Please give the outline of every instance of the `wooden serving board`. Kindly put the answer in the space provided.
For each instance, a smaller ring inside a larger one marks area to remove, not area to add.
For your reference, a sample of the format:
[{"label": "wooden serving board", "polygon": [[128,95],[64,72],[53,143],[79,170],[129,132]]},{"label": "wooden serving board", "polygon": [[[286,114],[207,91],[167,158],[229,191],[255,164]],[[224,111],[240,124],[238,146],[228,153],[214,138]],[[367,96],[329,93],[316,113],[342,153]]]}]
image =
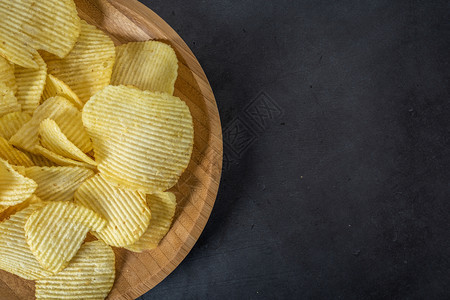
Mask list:
[{"label": "wooden serving board", "polygon": [[[207,79],[198,61],[188,47],[176,32],[158,16],[144,5],[135,0],[74,0],[78,8],[80,17],[108,33],[117,45],[131,41],[145,41],[151,39],[156,39],[167,42],[176,50],[179,61],[179,75],[175,88],[175,94],[187,103],[193,116],[195,133],[193,153],[190,164],[175,187],[171,189],[176,195],[178,204],[176,215],[171,229],[157,249],[138,254],[121,249],[114,249],[116,254],[116,281],[108,299],[135,299],[150,290],[176,268],[189,252],[199,237],[209,217],[217,195],[221,173],[223,152],[221,124],[214,96]],[[0,271],[0,299],[34,299],[34,283],[20,278],[4,271]]]}]

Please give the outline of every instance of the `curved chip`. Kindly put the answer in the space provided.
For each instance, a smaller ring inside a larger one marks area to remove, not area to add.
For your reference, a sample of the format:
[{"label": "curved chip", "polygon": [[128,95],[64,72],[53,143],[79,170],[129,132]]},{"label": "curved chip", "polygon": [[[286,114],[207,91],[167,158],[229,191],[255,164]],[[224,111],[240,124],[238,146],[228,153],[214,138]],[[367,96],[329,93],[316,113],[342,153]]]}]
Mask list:
[{"label": "curved chip", "polygon": [[54,120],[46,119],[41,122],[39,131],[40,137],[40,141],[43,147],[57,154],[70,159],[87,163],[96,167],[97,163],[78,148],[66,137],[57,124]]},{"label": "curved chip", "polygon": [[105,177],[116,185],[151,193],[167,190],[175,184],[190,161],[194,136],[192,119],[189,109],[185,103],[178,98],[167,94],[149,92],[123,86],[108,86],[89,100],[83,109],[83,122],[93,141],[95,156],[99,170]]},{"label": "curved chip", "polygon": [[54,120],[58,125],[67,138],[85,153],[89,152],[92,148],[92,144],[88,135],[83,126],[81,118],[81,112],[68,100],[60,96],[56,96],[48,99],[36,109],[30,121],[25,124],[11,137],[10,142],[14,145],[29,152],[36,153],[35,147],[39,144],[39,139],[38,134],[40,123],[45,119],[49,118]]},{"label": "curved chip", "polygon": [[77,108],[81,109],[84,105],[75,93],[71,90],[69,86],[59,79],[52,75],[48,74],[46,81],[45,87],[42,95],[42,99],[45,100],[52,97],[56,96],[60,96],[64,97],[72,102]]},{"label": "curved chip", "polygon": [[47,67],[44,61],[40,55],[36,52],[35,60],[38,65],[39,69],[32,69],[26,68],[19,66],[16,67],[14,72],[16,80],[17,86],[17,93],[16,95],[18,103],[21,105],[22,111],[28,113],[32,114],[39,105],[46,80],[47,74]]},{"label": "curved chip", "polygon": [[31,250],[43,268],[53,273],[57,273],[65,267],[80,248],[87,234],[91,230],[102,230],[106,224],[105,220],[91,210],[83,206],[68,202],[50,202],[30,215],[24,227],[26,240]]},{"label": "curved chip", "polygon": [[30,280],[35,280],[44,277],[52,276],[52,274],[42,268],[26,242],[24,227],[29,216],[36,210],[43,206],[45,202],[39,202],[31,205],[19,211],[0,223],[0,268],[23,278]]},{"label": "curved chip", "polygon": [[66,56],[73,47],[77,39],[80,32],[80,20],[77,14],[75,3],[71,0],[44,0],[40,1],[24,0],[2,0],[0,3],[0,41],[0,55],[12,62],[23,67],[37,69],[37,64],[33,57],[39,49],[47,51],[61,57]]},{"label": "curved chip", "polygon": [[62,60],[52,55],[42,53],[43,57],[48,66],[48,72],[66,83],[84,104],[93,95],[104,87],[109,84],[115,59],[115,51],[114,44],[110,38],[102,31],[82,20],[81,23],[81,32],[78,40],[71,52],[65,57]]},{"label": "curved chip", "polygon": [[12,215],[20,211],[33,204],[40,203],[43,201],[35,195],[32,195],[32,196],[23,202],[13,206],[0,206],[0,221],[2,221],[8,218]]},{"label": "curved chip", "polygon": [[108,182],[100,175],[96,175],[83,183],[75,194],[75,202],[91,209],[105,218],[108,222],[107,226],[101,231],[94,233],[95,236],[112,246],[121,247],[133,244],[140,238],[147,228],[151,217],[150,211],[145,202],[145,194],[138,192],[116,188]]},{"label": "curved chip", "polygon": [[21,112],[13,112],[0,117],[0,136],[1,136],[8,140],[26,123],[32,118],[29,114]]},{"label": "curved chip", "polygon": [[9,164],[14,165],[19,165],[29,167],[34,165],[30,158],[24,153],[17,149],[12,146],[7,140],[2,137],[0,137],[0,158],[1,158],[9,162]]},{"label": "curved chip", "polygon": [[147,195],[147,204],[151,211],[152,217],[149,225],[146,231],[137,242],[132,245],[125,247],[127,249],[134,252],[140,252],[156,248],[159,243],[169,230],[176,210],[176,198],[174,194],[169,192],[162,192],[154,194]]},{"label": "curved chip", "polygon": [[56,163],[39,154],[35,154],[28,152],[25,151],[24,153],[28,154],[27,155],[32,161],[35,166],[43,167],[47,167],[58,166]]},{"label": "curved chip", "polygon": [[74,193],[83,182],[94,175],[93,171],[85,168],[77,167],[30,167],[25,169],[25,176],[34,180],[38,185],[35,194],[45,201],[72,201],[74,197]]},{"label": "curved chip", "polygon": [[0,159],[0,205],[5,206],[12,206],[20,203],[24,201],[29,198],[33,194],[37,187],[37,184],[31,179],[27,178],[15,171],[7,161]]},{"label": "curved chip", "polygon": [[55,153],[41,146],[36,146],[35,149],[38,153],[54,163],[59,166],[76,166],[91,169],[95,169],[95,166],[94,166],[90,164],[70,159]]},{"label": "curved chip", "polygon": [[116,47],[116,61],[113,70],[111,81],[111,85],[131,85],[141,89],[157,92],[164,92],[173,95],[175,82],[178,75],[178,60],[175,52],[170,45],[156,41],[148,41],[144,42],[132,42]]},{"label": "curved chip", "polygon": [[114,283],[115,277],[115,256],[112,248],[99,241],[94,241],[82,245],[80,249],[66,268],[62,271],[55,275],[41,279],[36,281],[36,299],[43,299],[48,300],[53,299],[57,300],[66,299],[105,299],[108,295]]},{"label": "curved chip", "polygon": [[9,87],[7,86],[5,82],[0,82],[0,117],[13,112],[17,112],[21,110],[21,107],[17,100],[16,96],[14,95],[14,91]]},{"label": "curved chip", "polygon": [[16,79],[14,74],[15,66],[7,60],[4,58],[0,56],[0,82],[2,82],[6,84],[6,86],[10,88],[15,93],[17,92],[17,88]]}]

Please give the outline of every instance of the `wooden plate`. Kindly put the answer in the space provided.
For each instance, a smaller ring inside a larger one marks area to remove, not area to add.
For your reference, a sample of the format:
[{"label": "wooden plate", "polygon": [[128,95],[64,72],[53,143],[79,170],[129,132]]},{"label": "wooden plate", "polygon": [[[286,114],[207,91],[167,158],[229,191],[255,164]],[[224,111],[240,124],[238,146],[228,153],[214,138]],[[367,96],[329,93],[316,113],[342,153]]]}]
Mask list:
[{"label": "wooden plate", "polygon": [[[90,23],[95,25],[110,35],[116,44],[153,39],[164,40],[173,46],[179,58],[179,76],[177,80],[175,94],[187,103],[193,116],[195,133],[194,146],[191,162],[179,182],[173,189],[177,197],[178,207],[173,226],[157,249],[139,254],[116,248],[116,281],[108,299],[135,299],[148,291],[161,281],[178,266],[192,248],[199,237],[209,217],[216,198],[221,174],[223,149],[220,119],[213,93],[206,77],[198,61],[188,47],[172,28],[147,7],[135,0],[75,0],[81,17]],[[34,299],[34,283],[0,270],[0,299]]]}]

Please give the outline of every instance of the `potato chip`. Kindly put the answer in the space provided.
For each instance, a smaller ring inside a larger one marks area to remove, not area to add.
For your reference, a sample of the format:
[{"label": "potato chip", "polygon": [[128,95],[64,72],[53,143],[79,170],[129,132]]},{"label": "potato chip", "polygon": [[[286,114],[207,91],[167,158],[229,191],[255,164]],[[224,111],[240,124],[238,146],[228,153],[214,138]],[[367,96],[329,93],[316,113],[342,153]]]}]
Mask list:
[{"label": "potato chip", "polygon": [[0,159],[0,205],[5,206],[12,206],[21,203],[27,199],[33,194],[37,187],[37,184],[31,179],[27,178],[15,171],[7,161]]},{"label": "potato chip", "polygon": [[147,204],[150,209],[152,217],[149,225],[146,231],[137,242],[132,245],[125,247],[127,249],[134,252],[140,252],[156,248],[159,243],[169,230],[176,210],[176,198],[174,194],[169,192],[161,192],[159,193],[147,195]]},{"label": "potato chip", "polygon": [[35,166],[42,167],[46,167],[59,166],[56,163],[39,154],[35,154],[28,152],[24,151],[27,155],[32,161]]},{"label": "potato chip", "polygon": [[42,299],[49,300],[53,299],[57,300],[64,299],[105,299],[108,295],[114,283],[115,277],[115,256],[112,248],[99,241],[95,241],[83,244],[80,249],[66,268],[62,271],[55,275],[37,280],[36,283],[36,290],[35,294],[37,300]]},{"label": "potato chip", "polygon": [[83,182],[94,175],[93,171],[85,168],[77,167],[30,167],[25,169],[25,176],[35,181],[38,185],[35,194],[45,201],[73,201],[74,193]]},{"label": "potato chip", "polygon": [[112,40],[102,31],[82,20],[81,23],[81,32],[78,40],[71,52],[65,58],[61,59],[54,56],[43,53],[43,57],[47,64],[49,73],[55,76],[67,84],[83,103],[87,101],[91,96],[104,87],[109,84],[115,59],[115,49]]},{"label": "potato chip", "polygon": [[0,55],[12,62],[23,67],[36,69],[38,67],[34,56],[37,52],[36,50],[41,49],[62,57],[66,56],[73,47],[77,39],[80,32],[80,20],[77,14],[75,3],[71,0],[43,0],[39,1],[29,0],[2,0],[0,3],[0,39],[2,42],[0,45]]},{"label": "potato chip", "polygon": [[66,137],[57,124],[54,120],[46,119],[41,122],[39,131],[40,137],[40,142],[43,147],[55,153],[64,157],[83,162],[95,166],[98,164],[78,148]]},{"label": "potato chip", "polygon": [[164,93],[156,93],[123,86],[109,86],[93,96],[83,109],[83,123],[92,139],[98,168],[104,177],[116,185],[151,193],[167,190],[175,184],[189,163],[193,145],[193,126],[191,114],[186,104],[178,98]]},{"label": "potato chip", "polygon": [[9,162],[9,164],[14,165],[21,165],[29,167],[34,165],[30,158],[24,153],[10,145],[7,140],[2,137],[0,137],[0,158],[1,158]]},{"label": "potato chip", "polygon": [[2,82],[6,84],[6,86],[10,88],[15,93],[17,92],[17,88],[16,79],[14,74],[15,66],[7,60],[4,58],[0,56],[0,82]]},{"label": "potato chip", "polygon": [[87,234],[91,229],[97,231],[102,230],[107,222],[91,210],[83,206],[68,202],[57,202],[51,202],[31,214],[24,227],[26,240],[31,250],[43,268],[53,273],[57,273],[65,267],[80,248]]},{"label": "potato chip", "polygon": [[49,98],[56,96],[60,96],[64,97],[72,102],[77,108],[81,109],[84,105],[75,93],[71,90],[69,86],[54,76],[50,74],[48,74],[46,81],[45,87],[42,96],[42,98],[44,101]]},{"label": "potato chip", "polygon": [[26,167],[25,166],[15,165],[11,165],[11,166],[17,173],[21,174],[21,175],[26,177],[25,171]]},{"label": "potato chip", "polygon": [[5,82],[0,82],[0,117],[13,112],[17,112],[21,110],[21,107],[17,100],[16,96],[14,95],[14,91],[9,87],[7,86]]},{"label": "potato chip", "polygon": [[32,118],[29,114],[21,112],[17,111],[19,112],[13,112],[0,117],[0,136],[1,136],[8,140],[27,122]]},{"label": "potato chip", "polygon": [[90,164],[73,160],[69,158],[64,157],[49,150],[41,146],[36,146],[35,148],[38,153],[42,155],[49,160],[53,161],[56,165],[61,166],[76,166],[91,169],[95,169],[95,166],[94,166]]},{"label": "potato chip", "polygon": [[147,228],[151,217],[150,211],[145,202],[145,194],[139,192],[116,188],[108,182],[100,175],[96,175],[83,183],[75,194],[75,202],[91,209],[106,219],[108,222],[107,226],[101,231],[94,233],[95,236],[112,246],[121,247],[133,244],[140,238]]},{"label": "potato chip", "polygon": [[36,69],[31,69],[18,66],[15,69],[15,75],[17,86],[17,93],[16,95],[18,103],[21,104],[22,111],[28,113],[32,114],[39,105],[46,81],[47,73],[47,67],[44,61],[38,53],[35,56],[35,60],[40,68]]},{"label": "potato chip", "polygon": [[42,268],[26,242],[24,227],[29,216],[36,210],[43,206],[45,202],[39,202],[31,205],[19,211],[0,223],[0,269],[4,270],[29,280],[35,280],[44,277],[52,276],[52,274]]},{"label": "potato chip", "polygon": [[48,118],[52,119],[56,122],[68,139],[84,152],[89,152],[92,148],[92,144],[83,126],[81,118],[81,112],[68,100],[59,96],[48,99],[36,109],[30,121],[23,125],[17,133],[11,137],[10,142],[14,145],[29,152],[37,154],[35,148],[39,143],[38,133],[40,124],[43,120]]},{"label": "potato chip", "polygon": [[116,47],[116,61],[113,70],[111,81],[111,85],[131,85],[139,88],[143,90],[147,90],[157,92],[164,92],[173,95],[175,82],[178,74],[178,62],[176,54],[170,45],[156,41],[149,41],[145,42],[132,42]]},{"label": "potato chip", "polygon": [[0,207],[0,221],[2,221],[8,218],[12,215],[20,211],[33,204],[40,203],[43,201],[38,197],[36,195],[32,195],[32,196],[23,202],[13,206],[7,206],[9,207],[4,206],[2,210]]}]

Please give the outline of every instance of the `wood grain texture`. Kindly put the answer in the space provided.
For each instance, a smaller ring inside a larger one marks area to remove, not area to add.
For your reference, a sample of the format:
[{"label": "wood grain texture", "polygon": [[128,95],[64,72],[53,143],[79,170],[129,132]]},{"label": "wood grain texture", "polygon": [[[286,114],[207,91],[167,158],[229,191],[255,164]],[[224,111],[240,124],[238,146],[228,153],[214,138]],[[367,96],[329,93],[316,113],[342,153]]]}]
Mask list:
[{"label": "wood grain texture", "polygon": [[[135,0],[75,0],[81,18],[98,27],[110,35],[116,45],[132,41],[145,41],[151,39],[157,39],[168,43],[176,50],[179,61],[179,76],[176,82],[175,94],[187,103],[193,116],[195,133],[193,153],[190,164],[175,187],[171,189],[177,196],[177,212],[171,229],[158,248],[140,254],[136,254],[123,249],[115,249],[117,274],[115,283],[108,299],[135,299],[150,290],[176,268],[189,252],[199,237],[209,217],[217,195],[222,167],[222,134],[220,120],[214,96],[207,79],[199,63],[189,48],[173,29],[158,16],[144,5]],[[0,299],[34,299],[34,283],[20,278],[0,270]]]}]

